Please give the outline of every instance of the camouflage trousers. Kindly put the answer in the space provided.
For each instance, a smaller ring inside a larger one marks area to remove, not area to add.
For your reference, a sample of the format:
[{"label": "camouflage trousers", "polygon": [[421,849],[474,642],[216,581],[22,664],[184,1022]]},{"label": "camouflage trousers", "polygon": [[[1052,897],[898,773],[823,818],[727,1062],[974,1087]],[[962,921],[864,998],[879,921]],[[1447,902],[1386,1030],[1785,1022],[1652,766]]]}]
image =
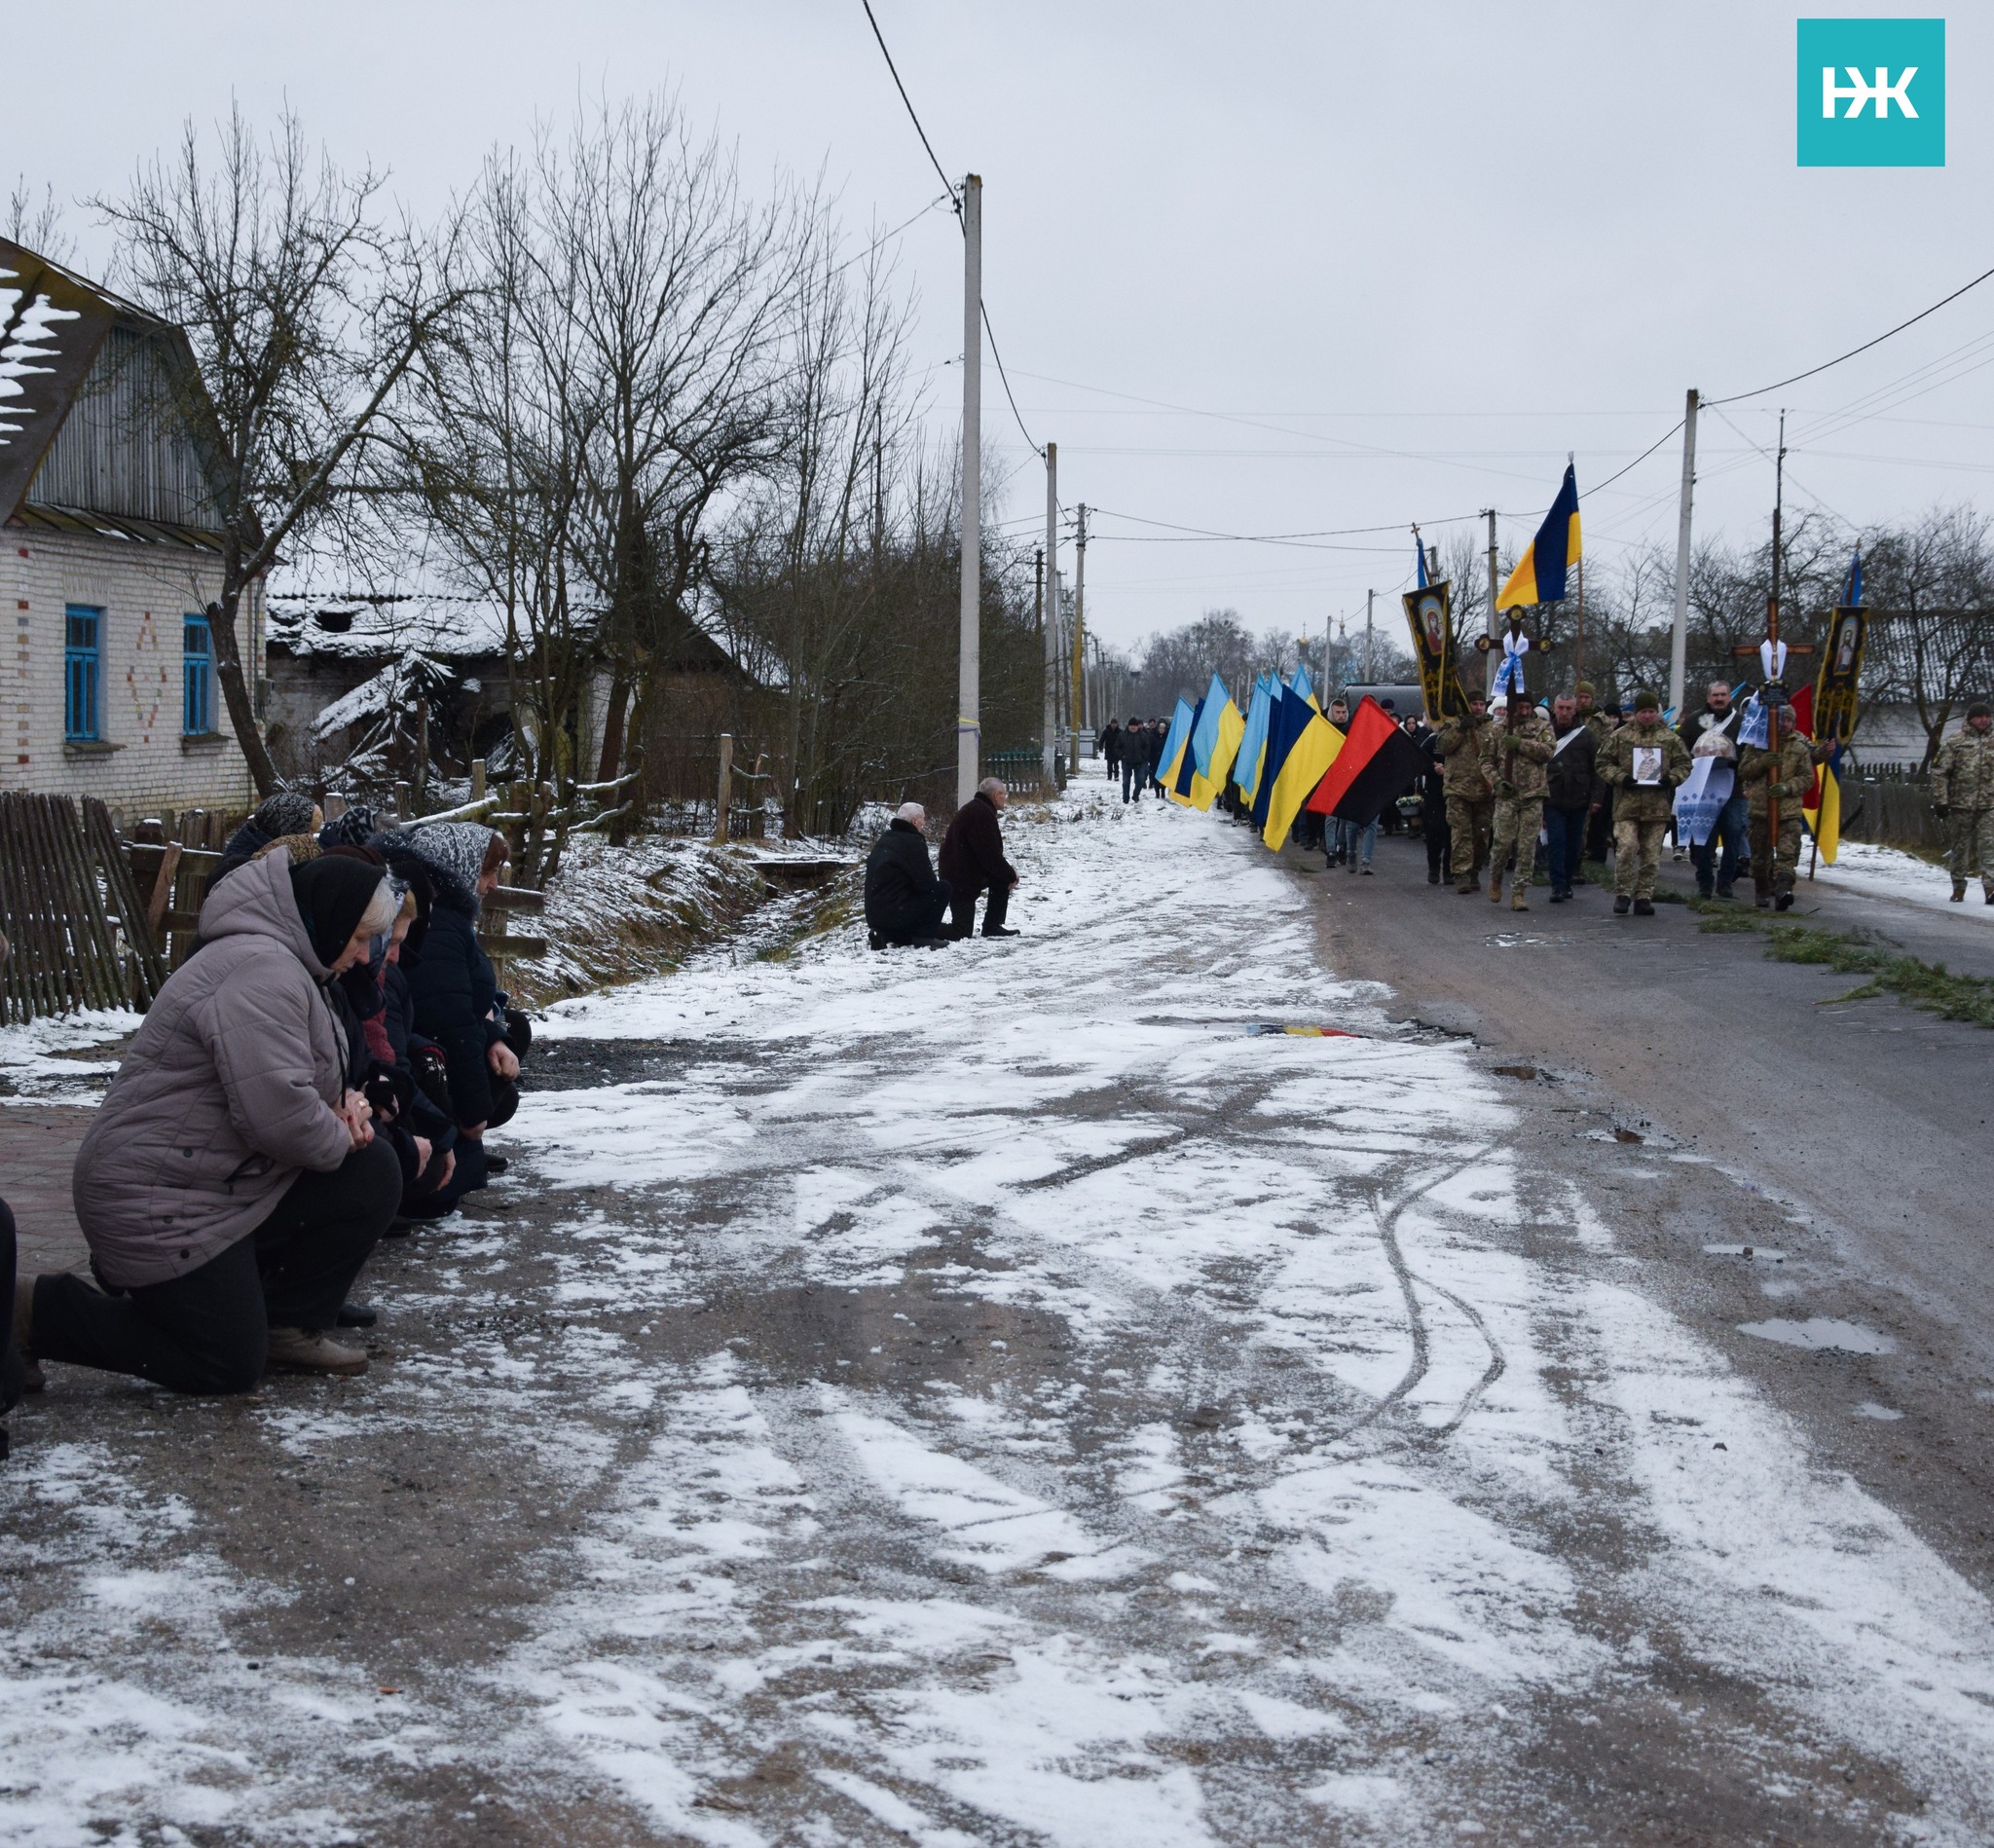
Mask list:
[{"label": "camouflage trousers", "polygon": [[1976,871],[1988,892],[1994,892],[1994,808],[1953,811],[1947,822],[1948,861],[1954,891],[1963,891]]},{"label": "camouflage trousers", "polygon": [[1655,889],[1662,842],[1669,824],[1667,819],[1648,820],[1619,817],[1614,822],[1615,896],[1650,900]]},{"label": "camouflage trousers", "polygon": [[1514,901],[1524,902],[1534,873],[1539,832],[1543,824],[1543,801],[1541,797],[1524,798],[1504,797],[1496,801],[1490,851],[1491,892],[1499,895],[1503,869],[1513,845],[1517,857],[1512,891]]},{"label": "camouflage trousers", "polygon": [[1472,889],[1490,857],[1493,819],[1496,806],[1494,798],[1467,799],[1449,795],[1446,803],[1457,887],[1462,891]]},{"label": "camouflage trousers", "polygon": [[1795,804],[1791,813],[1782,812],[1776,857],[1768,852],[1768,815],[1762,812],[1753,814],[1750,821],[1751,858],[1755,903],[1762,905],[1793,890],[1802,840],[1802,821]]}]

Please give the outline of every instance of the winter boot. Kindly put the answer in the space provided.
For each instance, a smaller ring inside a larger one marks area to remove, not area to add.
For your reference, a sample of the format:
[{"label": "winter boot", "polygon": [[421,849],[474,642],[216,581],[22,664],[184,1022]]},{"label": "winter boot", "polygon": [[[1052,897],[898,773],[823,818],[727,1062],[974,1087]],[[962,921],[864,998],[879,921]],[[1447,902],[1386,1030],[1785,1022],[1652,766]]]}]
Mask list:
[{"label": "winter boot", "polygon": [[1780,912],[1785,912],[1792,907],[1794,901],[1794,895],[1791,892],[1782,892],[1775,898],[1774,908]]},{"label": "winter boot", "polygon": [[1519,889],[1513,891],[1510,909],[1517,911],[1526,911],[1531,908],[1523,890]]},{"label": "winter boot", "polygon": [[1638,916],[1654,916],[1654,906],[1650,900],[1638,898],[1633,903],[1633,913]]},{"label": "winter boot", "polygon": [[46,1386],[46,1378],[33,1353],[30,1339],[32,1323],[35,1278],[27,1275],[18,1275],[13,1306],[12,1346],[22,1366],[21,1387],[24,1392],[39,1392]]},{"label": "winter boot", "polygon": [[1613,906],[1615,915],[1626,915],[1632,907],[1633,903],[1630,897],[1626,895],[1616,895]]},{"label": "winter boot", "polygon": [[339,1344],[323,1332],[293,1327],[269,1329],[267,1363],[269,1370],[352,1377],[366,1373],[370,1363],[366,1351]]}]

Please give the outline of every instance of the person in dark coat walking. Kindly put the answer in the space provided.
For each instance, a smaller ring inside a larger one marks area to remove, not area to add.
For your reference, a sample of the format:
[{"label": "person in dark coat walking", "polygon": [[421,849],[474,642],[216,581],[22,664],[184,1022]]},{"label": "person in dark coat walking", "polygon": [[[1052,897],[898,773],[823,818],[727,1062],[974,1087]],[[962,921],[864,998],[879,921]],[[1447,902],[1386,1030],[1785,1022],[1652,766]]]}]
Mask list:
[{"label": "person in dark coat walking", "polygon": [[1105,763],[1108,780],[1113,783],[1119,773],[1124,734],[1118,721],[1111,717],[1108,721],[1100,739],[1100,751]]},{"label": "person in dark coat walking", "polygon": [[965,938],[973,933],[977,896],[987,890],[983,931],[985,938],[1018,935],[1005,923],[1010,895],[1019,877],[1005,858],[998,816],[1008,800],[1007,787],[999,778],[985,778],[971,800],[958,810],[945,834],[939,858],[941,872],[949,887],[955,936]]},{"label": "person in dark coat walking", "polygon": [[1597,773],[1598,733],[1578,716],[1575,696],[1559,695],[1553,701],[1554,753],[1546,767],[1544,817],[1553,903],[1569,901],[1581,864],[1587,831],[1596,806],[1606,800],[1606,790]]},{"label": "person in dark coat walking", "polygon": [[1164,794],[1160,775],[1163,752],[1169,728],[1167,721],[1160,718],[1152,721],[1149,730],[1148,778],[1150,786],[1159,797]]},{"label": "person in dark coat walking", "polygon": [[923,832],[927,817],[921,804],[909,801],[900,806],[886,832],[876,841],[866,867],[864,903],[870,947],[877,950],[896,945],[934,946],[946,941],[942,926],[950,903],[950,885],[936,876]]},{"label": "person in dark coat walking", "polygon": [[1427,860],[1429,884],[1441,884],[1452,880],[1451,834],[1445,804],[1445,784],[1437,750],[1438,731],[1421,715],[1416,715],[1406,723],[1407,734],[1420,749],[1424,766],[1413,784],[1420,799],[1421,823]]},{"label": "person in dark coat walking", "polygon": [[1131,717],[1120,739],[1120,757],[1123,801],[1140,800],[1148,773],[1150,733],[1143,721]]}]

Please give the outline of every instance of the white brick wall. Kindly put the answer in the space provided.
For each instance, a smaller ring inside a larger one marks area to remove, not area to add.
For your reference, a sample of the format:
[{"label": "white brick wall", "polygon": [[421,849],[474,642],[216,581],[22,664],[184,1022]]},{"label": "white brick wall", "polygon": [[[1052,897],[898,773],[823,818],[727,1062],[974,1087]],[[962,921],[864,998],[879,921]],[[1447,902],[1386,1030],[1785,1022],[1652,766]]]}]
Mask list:
[{"label": "white brick wall", "polygon": [[[183,742],[183,614],[200,610],[219,591],[219,561],[192,548],[65,534],[14,525],[1,529],[0,578],[12,646],[0,668],[8,693],[0,723],[0,789],[100,796],[120,817],[130,818],[162,808],[251,808],[257,800],[245,761],[232,734],[217,683],[213,709],[221,742],[196,745]],[[116,749],[98,754],[65,745],[63,734],[65,613],[70,603],[102,608],[99,738]],[[261,659],[260,599],[243,648],[245,665]]]}]

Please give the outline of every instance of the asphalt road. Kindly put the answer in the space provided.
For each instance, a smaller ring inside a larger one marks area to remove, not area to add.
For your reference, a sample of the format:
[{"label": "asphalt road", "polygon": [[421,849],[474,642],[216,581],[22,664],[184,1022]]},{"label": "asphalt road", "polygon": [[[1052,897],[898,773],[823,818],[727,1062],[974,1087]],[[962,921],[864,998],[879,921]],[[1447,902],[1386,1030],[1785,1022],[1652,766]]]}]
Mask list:
[{"label": "asphalt road", "polygon": [[[1324,962],[1342,974],[1391,984],[1387,1013],[1475,1037],[1491,1063],[1537,1066],[1540,1077],[1515,1086],[1541,1106],[1526,1120],[1550,1164],[1570,1164],[1570,1123],[1589,1119],[1708,1159],[1709,1166],[1659,1165],[1629,1187],[1604,1153],[1580,1156],[1614,1226],[1644,1239],[1653,1286],[1804,1423],[1820,1455],[1888,1499],[1984,1591],[1994,1580],[1994,1265],[1990,1265],[1990,1116],[1994,1116],[1994,1032],[1942,1019],[1892,998],[1839,1002],[1863,978],[1769,958],[1758,934],[1704,934],[1687,905],[1659,903],[1652,918],[1615,917],[1609,892],[1588,886],[1558,906],[1537,887],[1528,914],[1427,884],[1422,844],[1383,837],[1371,878],[1323,869],[1319,853],[1283,856],[1315,896]],[[1960,972],[1994,975],[1994,934],[1976,900],[1957,913],[1803,884],[1791,918],[1869,935]],[[1899,1353],[1865,1362],[1860,1387],[1844,1355],[1809,1353],[1737,1334],[1738,1321],[1771,1314],[1845,1318],[1891,1335]],[[1778,1267],[1704,1247],[1755,1242],[1784,1249]],[[1663,890],[1694,891],[1687,865],[1664,861]],[[1885,1404],[1864,1397],[1882,1376]],[[1855,1415],[1863,1404],[1903,1416]]]}]

